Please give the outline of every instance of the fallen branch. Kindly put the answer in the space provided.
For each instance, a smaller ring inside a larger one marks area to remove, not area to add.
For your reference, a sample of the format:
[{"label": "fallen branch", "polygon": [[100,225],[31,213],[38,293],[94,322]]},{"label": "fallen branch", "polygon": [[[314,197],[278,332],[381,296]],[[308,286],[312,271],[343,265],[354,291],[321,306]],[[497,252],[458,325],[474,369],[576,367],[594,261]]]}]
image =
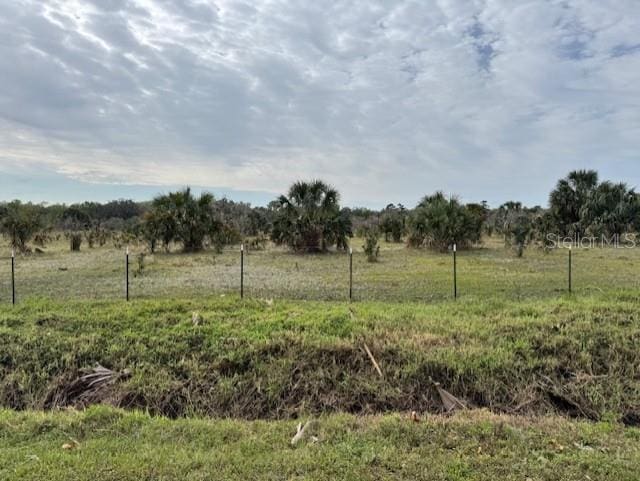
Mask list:
[{"label": "fallen branch", "polygon": [[382,379],[384,377],[379,365],[374,357],[366,343],[364,343],[364,348],[368,356],[377,372]]}]

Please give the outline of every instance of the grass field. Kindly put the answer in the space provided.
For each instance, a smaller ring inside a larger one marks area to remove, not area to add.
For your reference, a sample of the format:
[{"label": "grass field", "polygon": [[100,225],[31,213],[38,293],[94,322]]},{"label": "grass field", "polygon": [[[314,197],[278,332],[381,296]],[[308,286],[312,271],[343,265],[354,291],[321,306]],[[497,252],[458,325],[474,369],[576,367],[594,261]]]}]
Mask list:
[{"label": "grass field", "polygon": [[0,411],[0,480],[50,481],[231,480],[371,480],[580,481],[637,481],[637,467],[640,462],[640,430],[607,423],[570,422],[562,418],[548,417],[525,419],[521,417],[497,416],[482,411],[461,413],[451,417],[431,416],[416,424],[401,415],[355,417],[347,415],[323,416],[314,425],[309,437],[294,447],[289,442],[296,430],[294,421],[170,420],[101,407],[82,412],[46,413]]},{"label": "grass field", "polygon": [[[441,405],[431,379],[471,404],[503,412],[542,413],[554,412],[593,419],[618,419],[635,415],[640,406],[639,297],[601,295],[594,297],[528,301],[472,300],[446,301],[432,305],[419,303],[361,303],[240,300],[230,298],[123,301],[34,301],[0,308],[1,381],[0,405],[22,409],[83,404],[72,396],[61,403],[53,403],[83,369],[99,364],[118,371],[131,370],[132,376],[97,396],[96,400],[173,417],[188,415],[232,416],[246,418],[286,418],[326,412],[374,413],[409,410],[437,411]],[[364,349],[366,343],[382,368],[384,377],[378,375]],[[197,326],[191,321],[195,310],[203,320]]]},{"label": "grass field", "polygon": [[[360,251],[355,255],[355,303],[345,302],[349,288],[346,254],[298,256],[276,248],[249,253],[246,258],[246,299],[238,299],[238,252],[157,255],[147,257],[144,272],[132,278],[132,302],[123,302],[123,251],[105,247],[72,254],[60,242],[43,254],[17,258],[18,305],[0,304],[0,410],[0,479],[30,480],[229,479],[637,480],[640,409],[640,293],[635,270],[640,257],[633,249],[574,250],[574,294],[567,293],[567,251],[528,251],[521,260],[495,243],[459,254],[459,300],[451,300],[451,256],[408,249],[400,245],[384,245],[380,263],[368,264]],[[95,390],[80,382],[82,374],[98,364],[114,371],[113,381]],[[297,422],[313,417],[316,441],[289,446]],[[470,407],[446,417],[435,382]],[[0,282],[3,298],[9,299],[8,263]],[[419,412],[424,422],[414,424],[407,417],[411,411]],[[379,365],[380,374],[367,354],[368,348]]]},{"label": "grass field", "polygon": [[[474,298],[499,297],[507,299],[549,298],[558,296],[567,290],[568,266],[566,250],[560,249],[545,253],[535,247],[527,250],[524,258],[519,259],[497,239],[486,239],[484,247],[458,253],[458,290],[461,296]],[[115,299],[124,297],[124,250],[106,246],[71,254],[65,242],[56,242],[47,248],[45,254],[19,256],[16,263],[17,295],[20,300],[37,297],[57,299]],[[405,248],[403,244],[382,244],[380,262],[368,263],[361,249],[362,240],[354,239],[354,299],[359,300],[422,301],[431,302],[450,298],[452,294],[452,255]],[[245,286],[247,295],[260,298],[322,300],[345,300],[348,295],[348,259],[346,254],[297,255],[271,245],[267,250],[250,252],[245,257]],[[239,248],[228,248],[221,254],[208,251],[194,254],[162,253],[146,256],[144,271],[139,275],[136,254],[143,250],[143,246],[132,246],[131,265],[131,295],[138,298],[195,297],[239,293]],[[573,289],[576,294],[613,293],[623,290],[634,292],[640,288],[640,249],[597,248],[593,249],[575,249],[573,257]],[[0,297],[10,300],[10,265],[9,252],[5,246],[0,268]]]}]

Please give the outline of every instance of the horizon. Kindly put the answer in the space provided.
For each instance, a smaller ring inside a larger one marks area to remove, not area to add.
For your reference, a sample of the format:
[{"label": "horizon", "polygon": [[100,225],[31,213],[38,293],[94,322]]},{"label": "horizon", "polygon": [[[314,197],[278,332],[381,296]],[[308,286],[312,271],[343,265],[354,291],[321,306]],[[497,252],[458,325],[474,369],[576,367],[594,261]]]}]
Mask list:
[{"label": "horizon", "polygon": [[[235,202],[247,203],[252,207],[266,207],[272,201],[276,200],[279,195],[286,194],[287,189],[281,193],[252,192],[210,188],[196,185],[166,185],[162,186],[150,185],[116,185],[123,194],[116,197],[111,194],[114,184],[92,184],[86,183],[84,192],[93,192],[84,197],[80,196],[71,200],[54,196],[45,198],[37,197],[12,197],[10,193],[6,198],[0,198],[0,204],[16,200],[44,205],[69,205],[93,202],[103,204],[114,201],[125,200],[131,200],[137,203],[151,202],[155,197],[188,188],[197,195],[204,193],[211,193],[216,200],[225,199]],[[508,199],[498,204],[491,203],[485,199],[468,199],[457,193],[450,193],[440,189],[424,194],[414,201],[408,203],[389,200],[382,200],[377,205],[348,204],[341,201],[342,206],[354,209],[360,208],[374,210],[383,210],[388,204],[403,205],[410,210],[420,203],[424,197],[441,191],[445,196],[458,199],[465,204],[477,204],[486,203],[490,209],[496,209],[510,201],[519,202],[525,208],[549,208],[549,195],[560,180],[564,180],[566,176],[555,181],[547,193],[545,202],[530,204],[524,202],[519,198]],[[636,191],[636,187],[621,179],[605,178],[596,170],[599,182],[623,183],[632,191]],[[37,189],[38,185],[33,183],[28,179],[22,179],[26,183],[30,183],[30,189]],[[102,190],[103,194],[96,194],[95,189]],[[6,179],[0,178],[0,187]],[[338,191],[339,196],[342,200],[342,192]],[[0,188],[0,193],[5,191]],[[74,182],[72,179],[66,182]]]}]

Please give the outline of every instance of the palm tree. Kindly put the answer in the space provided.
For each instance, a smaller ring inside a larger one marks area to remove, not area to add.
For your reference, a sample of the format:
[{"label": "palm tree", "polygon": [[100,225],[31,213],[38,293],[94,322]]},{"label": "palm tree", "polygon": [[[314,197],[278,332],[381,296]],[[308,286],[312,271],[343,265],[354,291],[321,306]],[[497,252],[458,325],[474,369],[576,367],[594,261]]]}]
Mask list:
[{"label": "palm tree", "polygon": [[275,215],[272,233],[272,240],[278,244],[285,244],[294,250],[303,252],[315,252],[326,251],[328,247],[334,245],[338,248],[346,248],[348,244],[347,238],[352,236],[352,227],[350,217],[346,211],[340,209],[338,191],[320,180],[309,182],[298,181],[291,186],[287,195],[280,196],[273,205]]},{"label": "palm tree", "polygon": [[188,187],[183,190],[156,197],[152,203],[152,211],[145,216],[146,227],[144,230],[150,245],[154,245],[152,237],[159,236],[166,248],[173,241],[181,242],[184,250],[188,252],[201,250],[204,246],[205,239],[214,237],[221,227],[221,223],[217,220],[214,209],[214,197],[208,193],[203,193],[197,198],[192,194],[191,189]]},{"label": "palm tree", "polygon": [[620,235],[631,230],[639,212],[638,195],[624,183],[613,183],[605,180],[594,190],[581,210],[581,218],[591,234],[596,235]]},{"label": "palm tree", "polygon": [[581,211],[598,185],[598,175],[596,171],[590,170],[577,170],[569,173],[565,179],[561,179],[557,184],[555,189],[550,193],[549,202],[552,214],[556,220],[557,227],[562,235],[572,235],[581,236],[586,230],[586,226],[581,220]]},{"label": "palm tree", "polygon": [[409,235],[408,242],[410,246],[417,247],[426,246],[445,251],[454,243],[461,247],[466,247],[479,240],[481,227],[470,210],[459,202],[456,197],[446,198],[442,192],[437,192],[433,195],[424,197],[414,210],[409,219]]}]

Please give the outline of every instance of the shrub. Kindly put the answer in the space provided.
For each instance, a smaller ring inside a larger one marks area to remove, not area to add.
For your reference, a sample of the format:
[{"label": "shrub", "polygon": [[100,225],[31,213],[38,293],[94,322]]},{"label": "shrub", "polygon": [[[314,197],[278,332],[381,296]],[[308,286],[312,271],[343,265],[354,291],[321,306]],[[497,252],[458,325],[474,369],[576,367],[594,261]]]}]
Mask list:
[{"label": "shrub", "polygon": [[0,231],[9,238],[12,247],[22,252],[28,251],[29,249],[27,244],[31,241],[36,233],[42,229],[43,224],[41,210],[40,206],[34,205],[30,203],[24,204],[17,200],[0,207]]},{"label": "shrub", "polygon": [[156,197],[153,201],[151,210],[145,217],[143,230],[144,236],[151,248],[155,248],[155,242],[160,237],[167,249],[170,242],[175,241],[182,243],[183,250],[187,252],[198,251],[204,248],[206,238],[211,239],[217,236],[222,228],[222,224],[216,217],[214,209],[214,197],[208,193],[203,193],[197,199],[192,193],[190,187],[183,190]]},{"label": "shrub", "polygon": [[454,197],[446,198],[442,192],[438,192],[433,195],[424,197],[414,210],[409,218],[409,234],[408,245],[414,247],[428,247],[445,252],[454,242],[461,248],[467,247],[480,239],[481,231],[481,226],[467,207],[463,205]]},{"label": "shrub", "polygon": [[384,234],[386,242],[401,242],[405,232],[406,218],[406,209],[400,203],[397,208],[394,204],[390,204],[383,210],[380,223],[380,229]]},{"label": "shrub", "polygon": [[378,229],[374,227],[370,227],[372,228],[367,229],[365,236],[365,242],[363,246],[363,250],[367,256],[367,262],[377,262],[379,254],[380,249],[379,244],[379,239],[380,235]]},{"label": "shrub", "polygon": [[70,235],[69,233],[70,246],[70,250],[76,252],[81,250],[81,246],[83,238],[81,233],[71,233]]},{"label": "shrub", "polygon": [[271,237],[276,244],[283,244],[298,252],[324,252],[331,246],[335,246],[339,249],[346,249],[348,245],[347,239],[352,236],[352,225],[349,212],[339,207],[339,195],[337,191],[321,181],[308,182],[297,182],[291,186],[287,196],[281,196],[272,205],[274,211],[274,222]]}]

